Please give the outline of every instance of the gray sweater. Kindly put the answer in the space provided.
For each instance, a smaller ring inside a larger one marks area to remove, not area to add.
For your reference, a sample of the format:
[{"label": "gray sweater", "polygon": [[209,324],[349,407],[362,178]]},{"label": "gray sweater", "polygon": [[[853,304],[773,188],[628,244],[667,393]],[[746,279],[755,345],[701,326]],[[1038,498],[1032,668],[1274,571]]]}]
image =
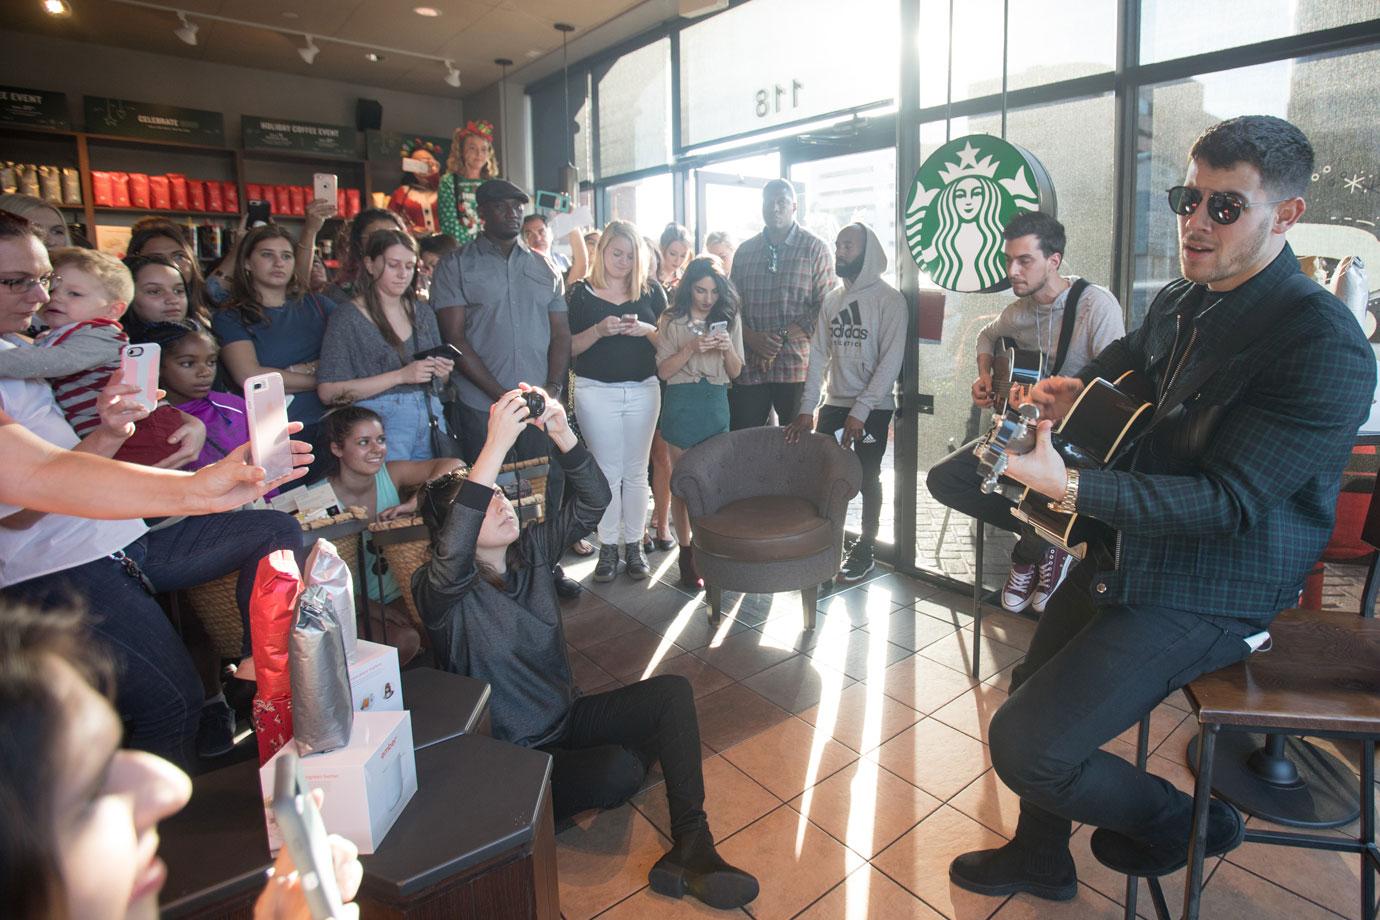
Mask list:
[{"label": "gray sweater", "polygon": [[575,692],[551,567],[570,543],[594,529],[611,499],[608,483],[586,448],[580,443],[566,453],[550,452],[565,472],[566,499],[557,518],[528,527],[519,538],[521,564],[508,570],[503,588],[497,587],[480,575],[475,564],[475,545],[493,490],[466,480],[435,542],[433,559],[415,573],[411,586],[441,669],[486,680],[491,686],[490,706],[493,737],[532,748],[550,744],[562,738]]},{"label": "gray sweater", "polygon": [[[1041,305],[1031,297],[1022,297],[1010,304],[978,334],[976,348],[977,354],[992,354],[997,341],[1003,337],[1010,337],[1020,349],[1041,350],[1052,363],[1058,344],[1065,303],[1069,289],[1065,289],[1050,305]],[[1072,336],[1060,375],[1076,376],[1102,349],[1125,335],[1123,313],[1115,297],[1107,288],[1090,283],[1080,298]],[[1071,283],[1078,276],[1067,276]]]},{"label": "gray sweater", "polygon": [[[352,381],[398,370],[411,361],[414,354],[442,344],[434,310],[425,303],[415,303],[413,333],[400,351],[387,343],[377,326],[352,302],[340,303],[331,314],[322,341],[317,374],[318,383]],[[420,391],[427,388],[417,384],[405,384],[391,388],[380,395]]]}]

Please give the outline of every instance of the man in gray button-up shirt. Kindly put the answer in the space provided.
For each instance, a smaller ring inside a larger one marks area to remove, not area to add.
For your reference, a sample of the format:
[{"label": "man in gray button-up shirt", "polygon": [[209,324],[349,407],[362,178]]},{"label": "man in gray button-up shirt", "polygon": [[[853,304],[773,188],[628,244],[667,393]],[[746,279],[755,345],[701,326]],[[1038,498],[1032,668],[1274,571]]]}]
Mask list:
[{"label": "man in gray button-up shirt", "polygon": [[[551,397],[560,399],[571,354],[570,335],[562,282],[546,259],[518,244],[524,205],[530,200],[525,193],[503,180],[490,180],[478,189],[478,209],[485,229],[473,242],[443,258],[435,270],[430,297],[444,338],[461,351],[458,381],[461,399],[455,429],[460,432],[467,460],[472,462],[485,440],[489,405],[521,382],[543,386]],[[539,444],[518,443],[518,454],[541,455],[547,452],[545,438],[526,438]]]}]

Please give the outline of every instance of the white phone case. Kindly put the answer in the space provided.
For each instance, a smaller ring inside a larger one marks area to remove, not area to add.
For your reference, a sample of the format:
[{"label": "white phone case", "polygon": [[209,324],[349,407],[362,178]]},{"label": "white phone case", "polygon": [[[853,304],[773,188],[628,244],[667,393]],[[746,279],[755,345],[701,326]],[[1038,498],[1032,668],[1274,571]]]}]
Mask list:
[{"label": "white phone case", "polygon": [[285,393],[281,374],[275,371],[245,379],[244,389],[252,457],[255,464],[265,469],[267,481],[271,482],[289,474],[294,467],[289,436]]},{"label": "white phone case", "polygon": [[316,173],[313,177],[313,193],[315,199],[322,199],[335,203],[337,199],[338,180],[336,175],[332,174]]},{"label": "white phone case", "polygon": [[161,347],[153,342],[135,345],[127,345],[122,348],[121,359],[121,380],[122,384],[139,386],[142,392],[130,398],[152,412],[157,405],[157,395]]}]

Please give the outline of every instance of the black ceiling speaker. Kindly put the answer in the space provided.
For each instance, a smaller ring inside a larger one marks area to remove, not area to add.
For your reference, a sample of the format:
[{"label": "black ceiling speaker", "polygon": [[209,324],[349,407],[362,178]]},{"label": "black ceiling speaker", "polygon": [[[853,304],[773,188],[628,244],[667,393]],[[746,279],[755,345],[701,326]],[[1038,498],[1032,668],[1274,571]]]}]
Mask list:
[{"label": "black ceiling speaker", "polygon": [[356,120],[358,130],[380,130],[382,123],[382,106],[379,101],[370,99],[360,98],[357,102]]}]

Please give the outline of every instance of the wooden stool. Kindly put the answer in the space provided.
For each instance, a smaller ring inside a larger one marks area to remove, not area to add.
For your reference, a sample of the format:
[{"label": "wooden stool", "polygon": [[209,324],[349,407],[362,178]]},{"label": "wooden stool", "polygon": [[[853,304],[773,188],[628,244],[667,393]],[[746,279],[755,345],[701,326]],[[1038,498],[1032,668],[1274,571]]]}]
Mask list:
[{"label": "wooden stool", "polygon": [[1380,735],[1380,621],[1346,612],[1291,610],[1280,615],[1270,627],[1274,648],[1196,680],[1183,688],[1200,724],[1193,819],[1183,920],[1196,920],[1199,913],[1215,744],[1220,731],[1274,732],[1361,741],[1360,830],[1358,838],[1247,830],[1245,841],[1361,854],[1361,919],[1376,920],[1376,874],[1380,867],[1380,849],[1376,845],[1374,743]]}]

